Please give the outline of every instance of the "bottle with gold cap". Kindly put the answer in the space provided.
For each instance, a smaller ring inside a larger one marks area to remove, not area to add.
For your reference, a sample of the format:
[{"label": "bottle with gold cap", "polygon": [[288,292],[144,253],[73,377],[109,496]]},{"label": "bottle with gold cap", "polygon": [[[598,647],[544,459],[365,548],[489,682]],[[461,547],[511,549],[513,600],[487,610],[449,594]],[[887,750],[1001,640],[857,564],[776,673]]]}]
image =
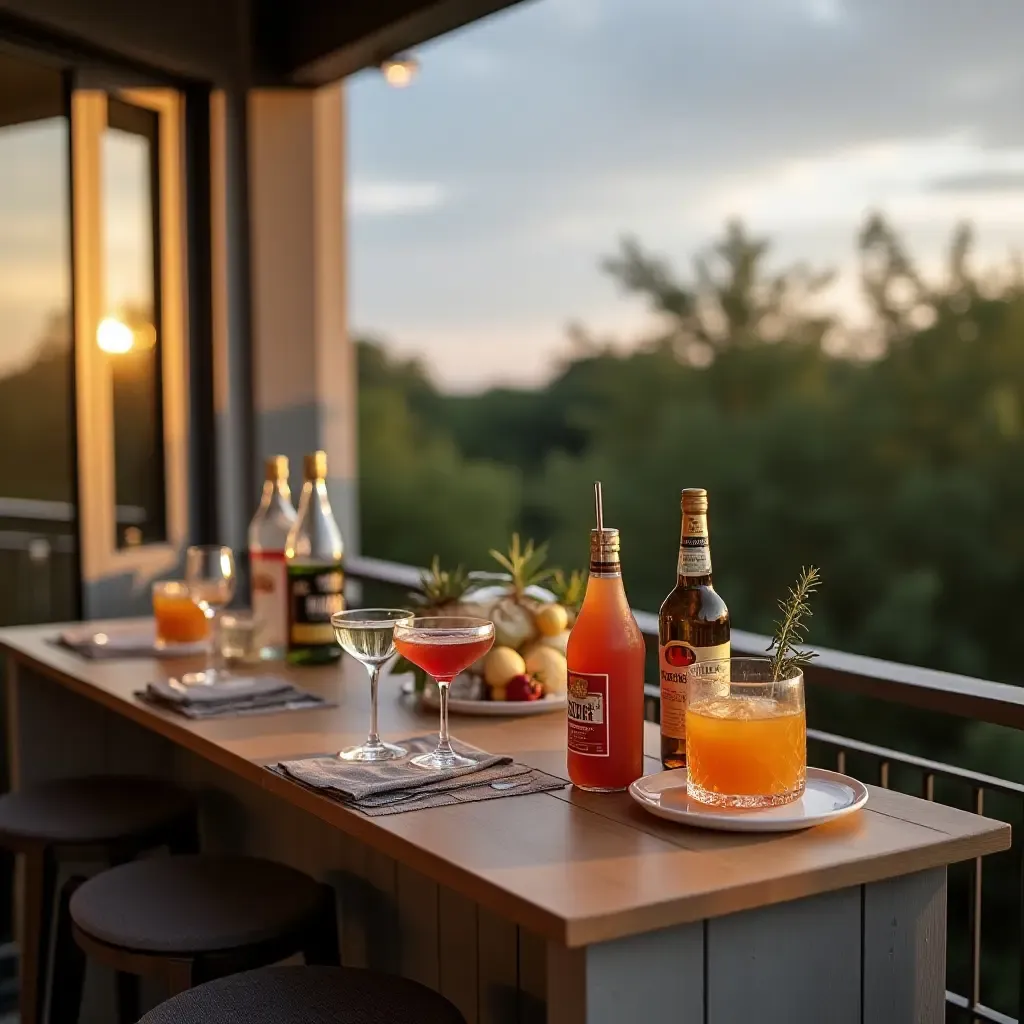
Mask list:
[{"label": "bottle with gold cap", "polygon": [[260,504],[249,526],[248,539],[250,567],[251,604],[256,627],[256,640],[261,658],[280,658],[284,656],[287,639],[287,589],[285,555],[287,538],[296,515],[291,499],[288,477],[288,458],[282,455],[273,455],[265,461],[265,477]]},{"label": "bottle with gold cap", "polygon": [[643,774],[644,673],[645,644],[627,600],[622,579],[619,530],[604,527],[600,482],[595,484],[597,527],[591,531],[589,576],[585,597],[569,638],[567,648],[568,678],[568,742],[567,767],[570,780],[581,789],[605,792],[625,789]]},{"label": "bottle with gold cap", "polygon": [[707,519],[708,499],[706,489],[688,488],[681,492],[682,523],[676,585],[662,604],[659,614],[659,655],[661,702],[661,760],[666,769],[683,768],[686,763],[685,727],[687,667],[695,663],[730,658],[730,620],[727,606],[713,586]]},{"label": "bottle with gold cap", "polygon": [[304,483],[296,519],[288,535],[285,552],[288,593],[288,619],[287,660],[295,664],[316,664],[336,660],[341,654],[331,623],[331,614],[344,609],[342,556],[343,541],[331,508],[326,486],[327,466],[326,452],[318,451],[304,457]]}]

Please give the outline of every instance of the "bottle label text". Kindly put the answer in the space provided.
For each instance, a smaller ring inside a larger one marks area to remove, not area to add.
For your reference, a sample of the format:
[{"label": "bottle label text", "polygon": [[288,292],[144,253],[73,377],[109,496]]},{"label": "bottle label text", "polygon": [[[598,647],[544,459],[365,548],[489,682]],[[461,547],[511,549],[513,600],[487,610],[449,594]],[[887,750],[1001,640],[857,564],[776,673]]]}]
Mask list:
[{"label": "bottle label text", "polygon": [[570,672],[568,682],[568,749],[574,753],[591,756],[610,757],[609,725],[609,676],[605,674]]},{"label": "bottle label text", "polygon": [[[661,731],[663,735],[681,740],[685,740],[685,720],[687,701],[687,670],[690,665],[730,658],[731,649],[730,642],[704,647],[695,647],[683,641],[672,641],[659,647],[661,705]],[[724,684],[728,684],[728,664],[724,663],[715,669]]]}]

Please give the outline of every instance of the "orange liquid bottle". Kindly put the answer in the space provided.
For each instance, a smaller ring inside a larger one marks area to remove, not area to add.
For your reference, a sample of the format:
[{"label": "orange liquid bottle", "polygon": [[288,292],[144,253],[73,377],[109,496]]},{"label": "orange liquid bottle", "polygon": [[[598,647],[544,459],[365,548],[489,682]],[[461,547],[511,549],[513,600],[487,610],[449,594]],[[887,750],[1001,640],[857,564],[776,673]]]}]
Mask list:
[{"label": "orange liquid bottle", "polygon": [[596,485],[599,527],[591,532],[590,572],[585,599],[568,640],[568,741],[567,770],[572,783],[582,789],[603,792],[622,790],[643,775],[644,668],[645,652],[644,640],[627,601],[621,574],[619,530],[602,527],[600,484]]}]

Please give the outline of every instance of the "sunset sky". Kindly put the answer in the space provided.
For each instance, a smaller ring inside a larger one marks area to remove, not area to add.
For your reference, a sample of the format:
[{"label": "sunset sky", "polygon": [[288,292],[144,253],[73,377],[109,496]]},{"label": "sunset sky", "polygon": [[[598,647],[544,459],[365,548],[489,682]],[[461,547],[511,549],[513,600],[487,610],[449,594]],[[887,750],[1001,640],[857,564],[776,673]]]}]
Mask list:
[{"label": "sunset sky", "polygon": [[[565,327],[573,319],[627,346],[651,327],[642,304],[619,294],[598,264],[628,232],[687,272],[692,255],[719,234],[727,217],[741,215],[752,232],[772,237],[777,267],[799,259],[841,271],[830,303],[850,319],[861,313],[854,271],[854,235],[867,209],[882,208],[901,231],[926,270],[939,274],[951,227],[966,216],[978,227],[980,262],[1004,262],[1011,249],[1024,247],[1024,5],[1017,0],[573,0],[532,0],[420,49],[421,75],[405,90],[390,89],[375,70],[359,74],[347,86],[352,329],[380,335],[401,352],[422,355],[444,387],[466,391],[499,382],[530,384],[544,380],[567,349]],[[0,371],[30,356],[49,312],[66,301],[66,135],[52,122],[0,129]],[[138,290],[140,265],[131,244],[141,207],[139,168],[126,159],[108,174],[112,238],[108,275],[112,303]]]},{"label": "sunset sky", "polygon": [[533,0],[421,49],[421,74],[409,89],[392,90],[377,73],[362,73],[349,86],[352,325],[427,359],[441,384],[458,389],[542,380],[565,347],[565,324],[577,318],[597,333],[635,339],[650,323],[638,301],[623,298],[597,264],[629,232],[686,271],[693,253],[715,237],[731,214],[774,240],[778,266],[800,259],[841,270],[833,307],[856,318],[859,302],[853,271],[855,231],[867,209],[882,208],[904,234],[924,268],[939,273],[952,224],[967,216],[978,226],[980,262],[1004,261],[1011,248],[1024,248],[1024,69],[1024,4],[1011,0],[664,0]]}]

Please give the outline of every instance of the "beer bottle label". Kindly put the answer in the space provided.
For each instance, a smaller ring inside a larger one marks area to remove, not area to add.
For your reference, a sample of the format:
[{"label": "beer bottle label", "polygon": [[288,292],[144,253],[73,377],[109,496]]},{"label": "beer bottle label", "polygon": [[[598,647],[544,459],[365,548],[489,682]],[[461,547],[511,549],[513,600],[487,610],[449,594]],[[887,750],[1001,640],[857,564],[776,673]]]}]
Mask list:
[{"label": "beer bottle label", "polygon": [[[696,647],[683,641],[672,641],[659,647],[661,705],[661,735],[681,740],[685,740],[685,718],[687,702],[686,673],[689,666],[696,663],[729,658],[731,649],[730,642],[706,647]],[[723,681],[727,681],[728,667],[722,665]]]},{"label": "beer bottle label", "polygon": [[289,627],[288,632],[289,648],[334,646],[336,642],[330,619],[335,612],[344,610],[344,574],[340,563],[324,565],[292,564],[287,565]]},{"label": "beer bottle label", "polygon": [[706,514],[684,512],[682,518],[682,529],[677,568],[677,576],[707,576],[712,572]]}]

